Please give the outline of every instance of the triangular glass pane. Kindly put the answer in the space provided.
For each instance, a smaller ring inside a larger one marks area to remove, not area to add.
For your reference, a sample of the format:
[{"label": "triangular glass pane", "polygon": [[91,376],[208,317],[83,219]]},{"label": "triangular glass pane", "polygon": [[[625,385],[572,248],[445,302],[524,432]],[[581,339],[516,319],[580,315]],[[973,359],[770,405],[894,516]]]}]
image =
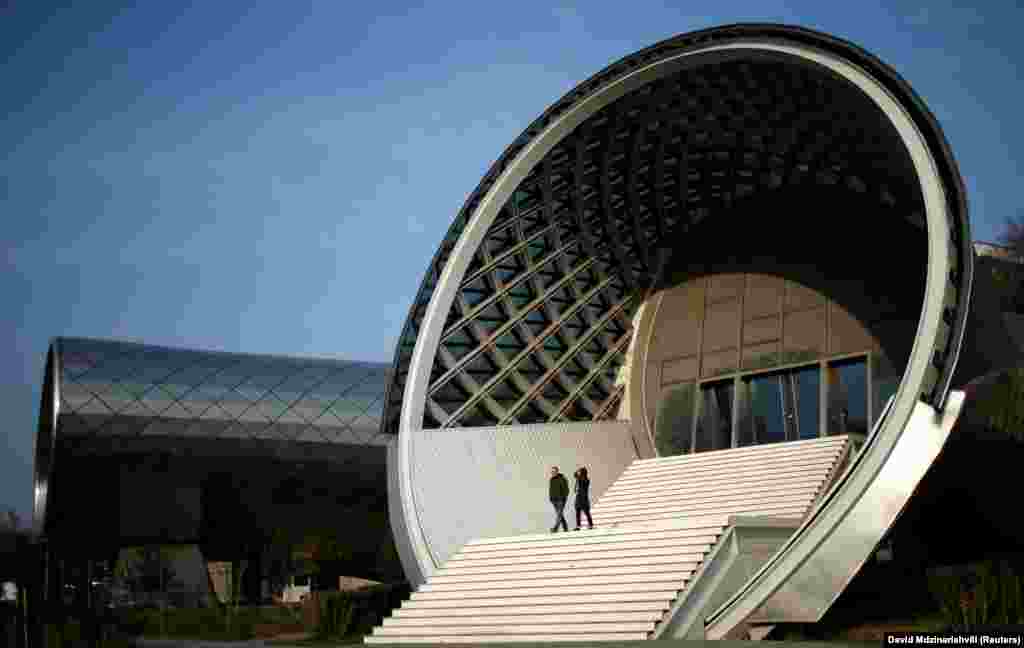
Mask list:
[{"label": "triangular glass pane", "polygon": [[314,402],[302,401],[294,404],[290,407],[290,411],[300,418],[304,422],[311,423],[321,416],[326,403],[322,404],[318,401]]},{"label": "triangular glass pane", "polygon": [[119,410],[118,415],[120,417],[132,417],[149,418],[154,416],[155,412],[147,407],[143,404],[136,401],[131,403],[127,403]]},{"label": "triangular glass pane", "polygon": [[197,416],[200,419],[204,421],[233,421],[234,419],[218,404],[213,404],[212,406],[200,412]]},{"label": "triangular glass pane", "polygon": [[76,408],[76,412],[83,415],[91,414],[110,415],[114,414],[114,410],[109,406],[100,398],[93,398],[93,399],[83,404]]},{"label": "triangular glass pane", "polygon": [[240,422],[248,424],[264,425],[270,422],[268,418],[253,408],[251,408],[246,410],[236,417]]},{"label": "triangular glass pane", "polygon": [[230,419],[239,419],[246,411],[250,409],[252,405],[250,402],[234,400],[229,400],[218,403],[218,407],[224,411]]},{"label": "triangular glass pane", "polygon": [[125,382],[131,382],[152,384],[156,384],[165,381],[173,372],[175,367],[160,365],[154,365],[150,364],[145,366],[137,366],[133,372],[125,379]]},{"label": "triangular glass pane", "polygon": [[154,414],[162,411],[173,401],[167,394],[158,389],[153,389],[141,398],[141,402],[149,408]]},{"label": "triangular glass pane", "polygon": [[350,399],[344,398],[333,404],[328,410],[328,420],[329,424],[334,425],[340,424],[347,425],[350,420],[359,414],[359,410],[356,403]]},{"label": "triangular glass pane", "polygon": [[210,408],[214,406],[214,402],[206,399],[200,400],[193,400],[189,399],[187,400],[181,401],[181,405],[187,409],[191,414],[193,416],[199,416]]},{"label": "triangular glass pane", "polygon": [[101,386],[97,386],[95,390],[103,399],[112,405],[118,402],[129,401],[136,400],[130,391],[126,390],[120,383],[105,383]]},{"label": "triangular glass pane", "polygon": [[258,390],[265,392],[279,384],[288,377],[288,372],[283,372],[281,367],[272,367],[268,366],[267,368],[256,368],[250,375],[241,388]]},{"label": "triangular glass pane", "polygon": [[203,381],[202,385],[220,388],[223,390],[229,390],[245,382],[249,377],[247,374],[239,372],[235,366],[224,371],[208,377]]},{"label": "triangular glass pane", "polygon": [[268,390],[264,388],[255,388],[251,386],[243,386],[235,389],[234,391],[242,397],[252,402],[256,402],[262,399],[268,392]]},{"label": "triangular glass pane", "polygon": [[174,383],[164,383],[157,386],[155,389],[158,389],[172,399],[179,400],[195,393],[196,388],[192,384]]},{"label": "triangular glass pane", "polygon": [[377,433],[377,426],[363,417],[353,422],[350,427],[350,431],[353,437],[360,445],[365,443],[367,439],[371,438]]},{"label": "triangular glass pane", "polygon": [[63,385],[60,391],[61,403],[62,409],[68,409],[73,411],[84,405],[90,400],[94,398],[94,395],[91,391],[73,383]]},{"label": "triangular glass pane", "polygon": [[207,383],[197,386],[194,391],[190,392],[188,396],[189,398],[198,400],[203,399],[218,401],[229,397],[232,392],[229,388],[220,385],[210,384]]},{"label": "triangular glass pane", "polygon": [[234,423],[223,419],[209,419],[191,423],[187,433],[191,436],[212,438],[216,438],[222,436],[225,429]]},{"label": "triangular glass pane", "polygon": [[346,427],[333,427],[326,431],[329,432],[325,435],[330,443],[348,444],[352,445],[356,444],[356,440],[353,436],[350,430]]},{"label": "triangular glass pane", "polygon": [[284,411],[285,407],[280,402],[275,399],[267,399],[255,404],[249,412],[260,416],[269,421],[273,421]]},{"label": "triangular glass pane", "polygon": [[304,426],[296,429],[292,438],[293,442],[320,443],[331,442],[324,436],[324,430],[318,428],[314,426]]},{"label": "triangular glass pane", "polygon": [[272,426],[273,432],[278,439],[284,441],[292,441],[304,426],[298,423],[290,423],[277,421]]},{"label": "triangular glass pane", "polygon": [[142,395],[155,388],[153,384],[146,382],[141,382],[134,380],[131,380],[120,383],[120,388],[131,396],[132,399],[138,400]]},{"label": "triangular glass pane", "polygon": [[274,387],[273,391],[280,397],[291,400],[298,398],[316,385],[324,381],[329,375],[329,371],[322,368],[315,368],[303,371],[289,378],[282,383]]},{"label": "triangular glass pane", "polygon": [[299,412],[293,407],[282,412],[277,419],[277,423],[292,424],[305,424],[306,422],[299,414]]},{"label": "triangular glass pane", "polygon": [[185,419],[192,418],[194,415],[189,410],[179,403],[170,403],[160,414],[161,416],[179,419]]},{"label": "triangular glass pane", "polygon": [[236,421],[236,422],[222,429],[219,436],[222,438],[251,438],[251,430],[248,430],[246,425]]}]

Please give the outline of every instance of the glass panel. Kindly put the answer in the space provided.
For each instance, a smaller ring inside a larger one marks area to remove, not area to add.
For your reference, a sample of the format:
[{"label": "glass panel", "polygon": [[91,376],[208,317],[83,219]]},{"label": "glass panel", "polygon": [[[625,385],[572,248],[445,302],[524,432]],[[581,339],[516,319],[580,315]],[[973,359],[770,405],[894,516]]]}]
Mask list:
[{"label": "glass panel", "polygon": [[819,437],[820,397],[820,371],[818,366],[812,366],[792,372],[791,377],[795,400],[794,408],[795,414],[795,439],[807,439]]},{"label": "glass panel", "polygon": [[818,436],[820,375],[817,365],[789,371],[753,376],[743,380],[743,414],[740,421],[738,442],[740,446],[814,438]]},{"label": "glass panel", "polygon": [[658,408],[655,428],[656,446],[660,456],[667,456],[690,453],[692,445],[692,427],[695,404],[694,399],[694,385],[690,383],[672,386],[664,390]]},{"label": "glass panel", "polygon": [[902,376],[901,372],[895,368],[891,364],[883,354],[874,354],[872,358],[872,380],[874,391],[873,418],[871,425],[875,424],[889,399],[895,394]]},{"label": "glass panel", "polygon": [[739,444],[741,446],[785,441],[786,435],[783,401],[783,384],[786,376],[778,374],[765,374],[743,380],[745,408],[744,416],[741,420]]},{"label": "glass panel", "polygon": [[702,385],[700,390],[701,410],[699,415],[695,440],[695,451],[713,450],[731,447],[732,410],[733,396],[733,382],[730,380],[721,382]]},{"label": "glass panel", "polygon": [[867,367],[865,358],[829,364],[828,371],[828,434],[867,433]]}]

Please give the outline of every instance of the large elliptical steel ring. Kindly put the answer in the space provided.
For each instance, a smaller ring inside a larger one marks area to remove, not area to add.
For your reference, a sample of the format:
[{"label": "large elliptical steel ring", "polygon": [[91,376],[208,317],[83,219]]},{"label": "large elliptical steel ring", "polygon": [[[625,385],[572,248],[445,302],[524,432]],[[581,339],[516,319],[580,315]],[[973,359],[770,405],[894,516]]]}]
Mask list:
[{"label": "large elliptical steel ring", "polygon": [[[431,263],[406,321],[397,348],[382,421],[383,430],[399,435],[390,455],[396,469],[391,484],[392,517],[408,538],[399,540],[399,550],[411,581],[422,582],[437,565],[420,528],[412,473],[417,435],[429,413],[428,396],[443,335],[460,287],[486,234],[518,187],[550,152],[594,116],[628,94],[678,73],[711,63],[761,59],[810,68],[857,88],[886,118],[901,139],[916,174],[924,209],[928,246],[925,297],[910,358],[880,434],[899,435],[918,400],[943,410],[960,347],[970,299],[973,257],[964,185],[949,147],[935,119],[907,83],[882,62],[856,46],[830,36],[803,29],[776,25],[748,24],[709,29],[668,39],[616,62],[573,89],[531,124],[498,159],[463,206]],[[619,279],[636,270],[658,273],[652,266],[629,266],[620,250],[612,250],[619,261]],[[589,234],[580,219],[581,239]]]}]

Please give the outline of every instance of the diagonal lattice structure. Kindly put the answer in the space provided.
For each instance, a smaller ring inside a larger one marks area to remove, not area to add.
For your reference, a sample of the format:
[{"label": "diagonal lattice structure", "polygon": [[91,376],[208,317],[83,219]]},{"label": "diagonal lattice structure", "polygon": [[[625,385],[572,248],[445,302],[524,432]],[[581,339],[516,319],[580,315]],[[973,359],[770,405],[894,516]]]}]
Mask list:
[{"label": "diagonal lattice structure", "polygon": [[[830,276],[810,277],[824,293],[848,280],[851,291],[877,282],[879,294],[862,301],[884,329],[885,301],[898,292],[884,280],[890,272],[915,285],[901,293],[921,299],[912,340],[899,349],[906,364],[889,412],[882,414],[877,443],[864,452],[856,489],[866,489],[909,425],[929,439],[948,397],[970,306],[973,257],[964,184],[940,126],[913,89],[886,64],[857,46],[831,36],[786,25],[745,24],[720,27],[673,37],[618,60],[574,88],[542,113],[500,156],[461,208],[426,272],[399,339],[382,418],[382,430],[398,437],[388,459],[390,511],[404,567],[410,580],[421,584],[450,557],[452,548],[471,539],[540,527],[535,519],[490,511],[496,501],[525,506],[535,494],[526,477],[567,462],[615,471],[619,461],[654,454],[652,436],[631,419],[651,388],[636,368],[657,331],[635,340],[632,324],[652,321],[661,302],[653,296],[684,276],[743,270],[755,261],[736,252],[763,257],[765,272],[784,274],[836,264]],[[458,481],[493,459],[504,478],[468,494]],[[902,258],[872,258],[872,234],[916,246]],[[860,240],[863,255],[836,260],[836,248]],[[923,452],[900,473],[919,475],[929,461]],[[729,244],[747,231],[762,237],[743,247]],[[867,505],[851,495],[840,504],[844,511]],[[463,498],[455,514],[437,503]],[[792,564],[808,558],[810,549],[800,549]],[[890,496],[894,485],[874,485]],[[885,533],[884,520],[872,532]]]},{"label": "diagonal lattice structure", "polygon": [[57,444],[88,449],[148,440],[182,444],[229,440],[295,448],[307,446],[320,457],[326,448],[386,446],[389,438],[381,434],[380,418],[388,371],[385,364],[185,350],[141,344],[78,338],[57,338],[49,351],[36,452],[36,515],[40,523],[45,514],[48,483]]},{"label": "diagonal lattice structure", "polygon": [[177,350],[146,345],[66,338],[57,341],[60,364],[59,396],[61,433],[72,438],[115,434],[140,436],[157,435],[180,437],[207,436],[362,444],[384,444],[377,436],[385,367],[375,364]]},{"label": "diagonal lattice structure", "polygon": [[[460,281],[433,362],[423,420],[425,428],[522,423],[598,420],[614,416],[620,393],[614,383],[631,335],[630,318],[649,288],[657,283],[671,255],[684,256],[688,231],[702,221],[782,189],[806,186],[836,187],[868,197],[924,229],[924,204],[913,167],[894,128],[864,93],[819,69],[766,56],[713,62],[649,82],[601,109],[565,135],[528,173],[503,204]],[[399,340],[383,423],[385,432],[396,431],[409,364],[424,314],[453,249],[482,198],[504,168],[557,113],[582,100],[601,78],[634,69],[684,43],[677,39],[637,53],[581,85],[539,119],[499,160],[458,215],[429,269]],[[765,214],[765,218],[784,219],[784,214]]]}]

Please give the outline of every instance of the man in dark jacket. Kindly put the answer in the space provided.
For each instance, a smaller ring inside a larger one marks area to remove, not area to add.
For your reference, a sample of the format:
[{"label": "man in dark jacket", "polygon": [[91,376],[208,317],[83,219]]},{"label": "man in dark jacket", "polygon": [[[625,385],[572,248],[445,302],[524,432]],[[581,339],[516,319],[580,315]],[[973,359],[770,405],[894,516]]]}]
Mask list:
[{"label": "man in dark jacket", "polygon": [[559,471],[557,466],[551,467],[551,476],[549,484],[549,498],[556,512],[555,524],[551,531],[552,533],[556,532],[561,525],[564,531],[568,531],[568,526],[564,516],[564,510],[569,493],[569,485],[567,479]]}]

